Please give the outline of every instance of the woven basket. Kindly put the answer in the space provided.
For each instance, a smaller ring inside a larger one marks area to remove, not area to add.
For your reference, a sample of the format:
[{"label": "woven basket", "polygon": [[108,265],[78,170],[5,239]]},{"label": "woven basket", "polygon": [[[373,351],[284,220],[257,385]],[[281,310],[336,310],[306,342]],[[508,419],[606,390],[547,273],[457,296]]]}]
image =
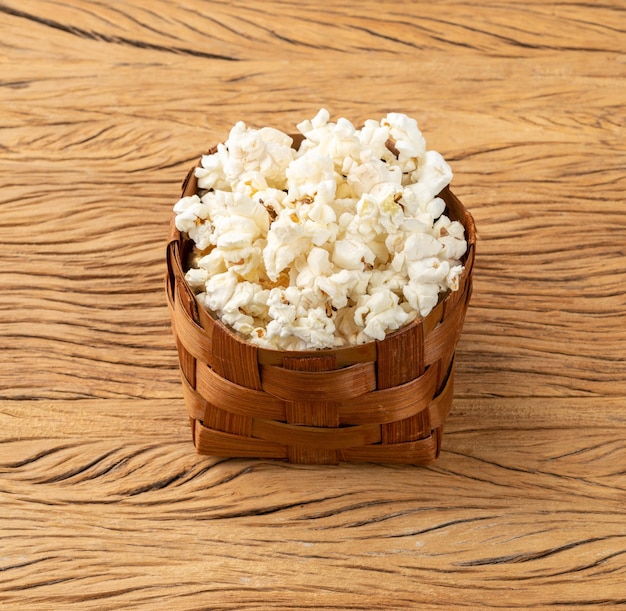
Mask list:
[{"label": "woven basket", "polygon": [[[178,352],[184,398],[190,418],[193,442],[198,453],[224,457],[246,457],[284,459],[294,463],[335,464],[341,461],[362,462],[427,464],[439,456],[444,422],[452,403],[455,347],[460,336],[471,293],[471,280],[476,238],[473,218],[447,187],[440,195],[447,204],[446,215],[464,224],[468,246],[458,290],[447,295],[426,318],[419,319],[388,335],[384,340],[351,347],[304,352],[268,350],[244,341],[200,306],[184,278],[185,263],[193,244],[175,228],[172,219],[167,254],[166,289],[173,330]],[[194,194],[198,190],[193,167],[183,183],[183,196]]]}]

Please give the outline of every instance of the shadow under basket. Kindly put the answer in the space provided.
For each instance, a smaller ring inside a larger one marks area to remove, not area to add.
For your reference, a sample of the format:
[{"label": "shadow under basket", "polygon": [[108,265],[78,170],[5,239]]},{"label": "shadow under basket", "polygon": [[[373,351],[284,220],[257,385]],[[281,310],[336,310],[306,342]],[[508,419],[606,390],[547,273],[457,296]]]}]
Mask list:
[{"label": "shadow under basket", "polygon": [[[447,187],[440,195],[447,204],[446,215],[464,225],[468,245],[458,291],[447,294],[427,317],[419,319],[388,335],[384,340],[351,347],[304,352],[268,350],[246,342],[209,314],[198,302],[184,278],[185,262],[192,245],[175,227],[172,219],[167,254],[166,289],[173,330],[178,352],[184,398],[190,418],[193,442],[198,453],[221,457],[246,457],[280,459],[306,464],[335,464],[342,461],[355,462],[426,464],[437,458],[441,448],[443,428],[453,397],[454,355],[472,290],[471,280],[476,241],[474,221],[456,196]],[[198,187],[192,170],[183,184],[183,196],[194,194]]]}]

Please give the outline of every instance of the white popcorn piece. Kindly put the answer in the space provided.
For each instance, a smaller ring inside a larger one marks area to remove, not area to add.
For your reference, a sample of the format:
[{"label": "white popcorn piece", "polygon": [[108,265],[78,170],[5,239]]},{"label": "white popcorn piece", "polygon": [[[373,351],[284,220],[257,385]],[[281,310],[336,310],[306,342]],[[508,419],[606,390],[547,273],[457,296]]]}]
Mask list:
[{"label": "white popcorn piece", "polygon": [[[198,195],[192,195],[183,197],[175,204],[173,209],[177,216],[190,211],[196,210],[200,207],[201,201]],[[195,213],[193,216],[196,217]]]},{"label": "white popcorn piece", "polygon": [[175,216],[175,225],[178,230],[182,232],[186,232],[195,243],[198,250],[204,250],[211,244],[212,228],[209,219],[210,210],[201,200],[197,195],[181,198],[174,207]]},{"label": "white popcorn piece", "polygon": [[368,291],[372,294],[376,291],[382,289],[392,291],[400,295],[402,290],[407,281],[406,274],[395,270],[391,268],[386,269],[376,269],[372,270],[369,281],[369,286]]},{"label": "white popcorn piece", "polygon": [[442,261],[436,257],[431,257],[407,263],[407,271],[410,280],[418,284],[431,284],[438,287],[442,290],[445,286],[446,279],[450,270],[450,265],[448,261]]},{"label": "white popcorn piece", "polygon": [[299,205],[300,214],[304,216],[308,219],[320,225],[331,226],[335,224],[337,219],[335,211],[329,203],[328,193],[321,190],[314,199],[312,203],[304,203]]},{"label": "white popcorn piece", "polygon": [[220,253],[223,260],[228,270],[236,273],[241,280],[253,282],[260,282],[262,278],[262,248],[256,243],[253,245],[238,249],[217,249]]},{"label": "white popcorn piece", "polygon": [[266,191],[269,187],[265,177],[260,171],[252,171],[242,174],[238,181],[232,184],[232,193],[241,193],[256,201],[259,201],[254,197],[257,193]]},{"label": "white popcorn piece", "polygon": [[460,263],[455,265],[451,266],[446,278],[446,285],[451,291],[455,291],[459,290],[460,281],[460,277],[463,271],[464,267]]},{"label": "white popcorn piece", "polygon": [[324,308],[318,307],[309,309],[305,316],[299,317],[296,325],[292,326],[292,334],[303,342],[303,346],[305,346],[309,349],[322,349],[334,345],[334,338],[335,326],[332,320],[327,314]]},{"label": "white popcorn piece", "polygon": [[227,304],[231,298],[239,281],[238,276],[233,272],[227,271],[210,277],[207,281],[205,287],[205,294],[204,301],[206,306],[217,313],[225,310]]},{"label": "white popcorn piece", "polygon": [[425,212],[431,219],[436,220],[442,215],[445,210],[446,205],[444,200],[439,197],[435,197],[426,204],[425,208]]},{"label": "white popcorn piece", "polygon": [[269,291],[260,289],[259,285],[246,281],[244,281],[237,284],[225,308],[226,311],[243,310],[247,312],[250,306],[255,313],[260,314],[259,307],[259,293],[261,293],[264,299],[268,299]]},{"label": "white popcorn piece", "polygon": [[305,298],[305,291],[307,291],[306,300],[311,303],[320,302],[316,305],[320,305],[325,298],[321,293],[323,290],[322,284],[333,271],[333,265],[329,259],[329,252],[323,248],[313,247],[306,258],[302,257],[303,261],[294,264],[297,274],[295,278],[295,284],[301,292],[302,297]]},{"label": "white popcorn piece", "polygon": [[260,174],[269,187],[283,189],[285,185],[284,171],[295,156],[295,152],[291,146],[292,140],[288,135],[273,128],[263,128],[259,130],[249,128],[241,121],[233,126],[225,143],[218,145],[216,154],[202,157],[202,168],[197,169],[198,186],[202,188],[227,189],[227,184],[232,191],[240,189],[239,184],[251,174]]},{"label": "white popcorn piece", "polygon": [[[376,190],[384,186],[388,192],[389,188],[387,185],[397,185],[399,191],[402,184],[402,170],[397,166],[390,165],[379,159],[373,159],[362,163],[352,163],[348,169],[346,180],[358,197],[364,194],[376,194]],[[346,168],[344,163],[344,172]],[[392,196],[395,195],[395,189]]]},{"label": "white popcorn piece", "polygon": [[203,155],[201,159],[201,166],[196,168],[194,173],[197,180],[197,184],[200,189],[213,189],[218,190],[230,188],[225,176],[223,166],[223,162],[227,154],[224,145],[220,145],[216,153],[208,155]]},{"label": "white popcorn piece", "polygon": [[243,193],[234,193],[232,204],[228,205],[229,215],[239,215],[251,219],[257,226],[262,235],[268,232],[270,222],[270,216],[266,207],[256,200],[251,198]]},{"label": "white popcorn piece", "polygon": [[251,196],[254,201],[263,206],[267,211],[270,222],[285,208],[291,206],[291,203],[287,201],[287,193],[281,190],[268,187],[266,189],[254,192]]},{"label": "white popcorn piece", "polygon": [[275,177],[282,182],[286,169],[295,156],[295,152],[292,147],[293,139],[289,136],[281,131],[270,127],[264,127],[259,130],[261,138],[265,142],[267,150],[267,156],[266,161],[271,160],[268,169],[265,173],[266,176]]},{"label": "white popcorn piece", "polygon": [[205,206],[208,212],[208,218],[215,219],[221,216],[227,216],[229,208],[232,204],[234,195],[231,191],[209,191],[201,197],[202,204]]},{"label": "white popcorn piece", "polygon": [[406,238],[404,246],[403,253],[407,260],[412,261],[418,261],[439,255],[443,247],[441,243],[433,236],[429,233],[412,233]]},{"label": "white popcorn piece", "polygon": [[326,275],[332,271],[332,266],[329,259],[329,252],[323,248],[317,247],[313,247],[307,257],[308,266],[312,274],[316,276]]},{"label": "white popcorn piece", "polygon": [[298,152],[298,156],[308,154],[309,151],[313,151],[317,154],[327,157],[332,160],[336,171],[340,172],[347,157],[357,159],[360,151],[360,144],[357,131],[352,123],[345,118],[341,118],[335,123],[328,122],[330,117],[327,110],[321,109],[313,120],[301,122],[298,126],[299,131],[306,137]]},{"label": "white popcorn piece", "polygon": [[209,273],[206,269],[200,268],[190,268],[185,274],[185,279],[191,288],[194,292],[204,291],[206,283],[209,277]]},{"label": "white popcorn piece", "polygon": [[[329,347],[334,345],[334,338],[335,326],[332,320],[327,314],[324,308],[318,307],[309,309],[301,316],[295,317],[290,321],[290,315],[294,312],[286,305],[278,308],[277,315],[267,326],[267,340],[281,339],[280,344],[290,346],[285,349],[320,349]],[[270,316],[273,310],[270,306]]]},{"label": "white popcorn piece", "polygon": [[220,319],[239,333],[245,336],[250,335],[255,327],[255,319],[239,310],[228,310],[220,313]]},{"label": "white popcorn piece", "polygon": [[389,134],[393,141],[393,148],[398,151],[397,157],[400,162],[413,158],[422,157],[426,151],[426,142],[419,128],[416,120],[400,113],[390,113],[381,121],[381,125],[390,127]]},{"label": "white popcorn piece", "polygon": [[402,207],[396,202],[393,187],[391,186],[386,189],[381,189],[378,195],[363,194],[356,205],[356,213],[351,217],[346,229],[347,234],[355,236],[367,243],[374,241],[380,236],[384,236],[383,243],[387,233],[395,233],[404,222],[404,213]]},{"label": "white popcorn piece", "polygon": [[467,250],[467,243],[465,239],[463,225],[457,221],[451,221],[447,216],[443,215],[433,226],[433,233],[437,238],[443,247],[440,257],[451,261],[460,260]]},{"label": "white popcorn piece", "polygon": [[213,276],[227,271],[226,263],[221,250],[214,248],[207,254],[198,258],[195,264],[199,268],[206,270],[208,276]]},{"label": "white popcorn piece", "polygon": [[250,218],[236,215],[220,217],[215,221],[215,228],[214,232],[216,237],[215,242],[218,247],[222,249],[238,249],[250,246],[255,239],[260,236],[260,230],[257,224]]},{"label": "white popcorn piece", "polygon": [[313,118],[297,124],[304,138],[297,152],[293,149],[291,136],[272,128],[251,129],[241,122],[234,125],[227,140],[216,147],[216,152],[204,156],[195,172],[200,194],[181,198],[174,207],[176,227],[194,241],[195,249],[185,278],[201,303],[248,341],[264,347],[283,350],[319,349],[377,341],[419,316],[427,316],[445,292],[459,289],[467,245],[462,224],[445,216],[445,202],[438,195],[452,180],[452,171],[439,152],[426,150],[426,143],[416,121],[401,113],[389,113],[379,121],[367,120],[359,131],[344,117],[332,123],[327,109],[322,109]]},{"label": "white popcorn piece", "polygon": [[364,327],[363,332],[372,339],[383,340],[387,332],[400,328],[409,320],[410,316],[399,304],[399,296],[390,290],[381,288],[371,295],[364,295],[360,298],[354,313],[354,318],[357,325]]},{"label": "white popcorn piece", "polygon": [[297,315],[297,306],[299,302],[299,293],[293,290],[289,291],[285,288],[277,287],[270,290],[267,300],[268,309],[268,313],[271,319],[280,325],[281,328],[286,328],[293,324]]},{"label": "white popcorn piece", "polygon": [[313,119],[300,122],[297,126],[298,131],[304,135],[309,139],[315,141],[312,137],[314,131],[325,126],[330,119],[330,114],[328,110],[324,108],[321,108]]},{"label": "white popcorn piece", "polygon": [[266,146],[257,130],[248,129],[244,122],[239,121],[232,128],[225,144],[225,148],[228,154],[223,160],[223,167],[226,180],[232,184],[238,182],[242,175],[252,171],[260,171],[261,167],[262,161],[266,154]]},{"label": "white popcorn piece", "polygon": [[302,208],[296,209],[287,208],[281,211],[277,219],[273,222],[267,235],[267,244],[264,250],[263,257],[267,274],[271,281],[276,281],[280,273],[284,270],[301,254],[305,254],[314,246],[320,246],[336,236],[337,226],[333,223],[327,224],[319,223],[307,217],[308,208]]},{"label": "white popcorn piece", "polygon": [[359,138],[361,146],[361,151],[359,159],[363,162],[373,159],[383,159],[390,162],[394,160],[394,156],[391,150],[387,146],[390,134],[389,125],[381,125],[381,122],[371,119],[365,121],[363,126],[359,133]]},{"label": "white popcorn piece", "polygon": [[342,269],[330,275],[319,277],[315,283],[316,287],[320,290],[328,297],[330,305],[338,310],[347,306],[350,300],[354,301],[367,290],[368,285],[371,272],[355,270]]},{"label": "white popcorn piece", "polygon": [[[405,223],[403,223],[400,229],[385,236],[384,245],[387,255],[387,260],[391,262],[391,266],[395,265],[392,260],[403,250],[406,238],[411,232],[411,230],[404,229]],[[399,272],[399,269],[395,270]]]},{"label": "white popcorn piece", "polygon": [[364,243],[355,239],[351,238],[336,241],[334,246],[332,258],[333,263],[340,268],[351,270],[363,270],[367,266],[373,267],[376,258],[374,252]]},{"label": "white popcorn piece", "polygon": [[430,312],[437,304],[439,300],[439,289],[437,285],[429,284],[420,284],[411,280],[408,284],[403,287],[403,294],[412,309],[416,310],[423,317],[427,316]]},{"label": "white popcorn piece", "polygon": [[267,312],[267,300],[269,291],[261,288],[258,284],[250,282],[244,281],[238,283],[229,299],[224,305],[222,310],[218,312],[222,321],[230,326],[243,335],[250,335],[256,327],[255,324],[259,319],[266,318]]},{"label": "white popcorn piece", "polygon": [[324,189],[326,193],[332,193],[333,198],[336,188],[334,164],[332,157],[320,154],[313,150],[308,153],[297,158],[289,166],[286,171],[289,198],[294,201],[300,200],[304,198],[314,198],[320,189]]},{"label": "white popcorn piece", "polygon": [[460,260],[467,250],[467,242],[463,239],[458,239],[452,236],[446,236],[444,237],[440,237],[438,241],[442,244],[443,248],[440,254],[440,258],[444,258],[450,260]]},{"label": "white popcorn piece", "polygon": [[411,175],[413,183],[406,188],[413,191],[417,200],[421,205],[425,206],[440,193],[443,188],[450,184],[453,174],[449,165],[437,151],[426,151],[417,169]]}]

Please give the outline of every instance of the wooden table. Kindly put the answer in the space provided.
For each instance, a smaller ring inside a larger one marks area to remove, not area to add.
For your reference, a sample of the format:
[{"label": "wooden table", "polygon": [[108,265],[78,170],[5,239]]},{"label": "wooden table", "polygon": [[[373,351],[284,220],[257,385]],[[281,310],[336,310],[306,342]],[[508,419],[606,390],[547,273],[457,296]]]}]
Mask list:
[{"label": "wooden table", "polygon": [[[249,609],[560,609],[615,608],[626,605],[626,236],[625,191],[626,11],[619,0],[591,3],[486,1],[407,2],[221,2],[1,0],[0,5],[0,213],[0,608],[5,609]],[[396,110],[417,118],[430,147],[440,151],[454,168],[453,189],[474,215],[479,237],[473,296],[458,351],[454,401],[440,458],[428,467],[371,465],[301,466],[263,460],[209,458],[196,455],[191,444],[163,288],[168,222],[183,178],[191,164],[238,120],[288,130],[323,107],[358,124]]]}]

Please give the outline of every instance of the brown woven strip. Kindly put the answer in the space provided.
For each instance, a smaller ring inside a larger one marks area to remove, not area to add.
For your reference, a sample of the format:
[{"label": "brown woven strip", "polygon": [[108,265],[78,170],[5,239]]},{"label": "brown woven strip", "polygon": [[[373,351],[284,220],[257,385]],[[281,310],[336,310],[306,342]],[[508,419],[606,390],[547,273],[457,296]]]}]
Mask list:
[{"label": "brown woven strip", "polygon": [[461,301],[465,300],[465,283],[461,284],[460,281],[458,290],[453,292],[449,292],[444,300],[440,304],[443,308],[443,313],[442,320],[448,317],[451,311],[455,309]]},{"label": "brown woven strip", "polygon": [[179,258],[176,253],[179,247],[179,242],[170,242],[167,247],[166,254],[166,262],[167,266],[166,273],[166,294],[170,316],[172,315],[174,304],[174,291],[175,281],[177,274],[175,270]]},{"label": "brown woven strip", "polygon": [[[237,384],[254,388],[260,385],[256,363],[256,349],[253,345],[241,341],[221,324],[217,324],[213,327],[212,344],[213,368],[216,374]],[[205,427],[246,437],[252,437],[252,418],[244,415],[221,409],[213,404],[210,396],[211,403],[207,408],[203,420]]]},{"label": "brown woven strip", "polygon": [[373,363],[361,363],[336,370],[323,372],[290,370],[285,368],[268,365],[261,366],[262,389],[287,401],[300,401],[305,393],[308,400],[329,401],[339,401],[352,397],[361,395],[376,388],[376,377]]},{"label": "brown woven strip", "polygon": [[466,300],[462,298],[448,314],[444,321],[439,325],[425,338],[424,345],[424,357],[427,363],[433,363],[440,359],[445,355],[453,351],[460,337],[466,309]]},{"label": "brown woven strip", "polygon": [[435,460],[438,454],[438,435],[434,434],[420,440],[410,442],[398,443],[391,445],[373,445],[366,447],[348,449],[340,452],[340,457],[342,461],[359,462],[392,463],[411,464],[427,464]]},{"label": "brown woven strip", "polygon": [[194,444],[198,453],[216,456],[233,457],[272,458],[287,459],[287,449],[285,445],[279,442],[266,441],[249,437],[244,437],[229,433],[213,430],[195,421],[194,430]]},{"label": "brown woven strip", "polygon": [[213,361],[212,368],[222,377],[230,381],[254,390],[262,390],[257,358],[257,347],[249,342],[244,341],[227,328],[224,324],[218,321],[213,321],[212,345]]},{"label": "brown woven strip", "polygon": [[212,344],[210,335],[201,329],[194,320],[192,316],[178,298],[175,298],[173,317],[176,334],[180,342],[191,355],[198,360],[209,364],[213,362],[212,353]]},{"label": "brown woven strip", "polygon": [[207,407],[207,401],[202,395],[191,386],[184,376],[182,376],[182,381],[183,395],[189,416],[195,420],[201,421],[204,417]]},{"label": "brown woven strip", "polygon": [[337,429],[303,426],[258,419],[254,421],[253,430],[254,437],[268,441],[281,442],[291,446],[307,446],[313,448],[342,449],[372,444],[380,442],[380,427],[376,425],[362,425]]},{"label": "brown woven strip", "polygon": [[[329,428],[335,428],[339,426],[338,407],[336,401],[311,399],[311,394],[305,391],[300,393],[300,399],[296,401],[288,401],[285,406],[287,423],[292,424]],[[289,445],[289,459],[291,463],[314,464],[337,464],[338,459],[336,450],[322,447],[303,447],[299,445]],[[329,372],[337,369],[337,360],[335,356],[322,354],[315,357],[290,356],[284,358],[283,363],[286,370],[291,370],[313,372]]]},{"label": "brown woven strip", "polygon": [[444,312],[444,302],[439,302],[435,307],[423,321],[423,333],[425,337],[429,333],[440,323],[443,318]]},{"label": "brown woven strip", "polygon": [[[376,342],[371,342],[365,344],[324,350],[322,354],[331,354],[336,358],[337,368],[343,367],[359,363],[376,362]],[[271,350],[264,348],[258,348],[258,360],[260,365],[271,365],[282,366],[284,361],[285,351]],[[312,351],[297,351],[298,357],[317,357],[321,354],[319,350]]]},{"label": "brown woven strip", "polygon": [[413,416],[427,407],[435,392],[437,372],[436,367],[427,369],[426,373],[406,383],[381,390],[377,390],[339,403],[339,415],[341,424],[384,424],[399,421]]},{"label": "brown woven strip", "polygon": [[178,338],[176,340],[176,344],[178,352],[179,366],[181,375],[192,388],[196,388],[196,359],[185,350]]},{"label": "brown woven strip", "polygon": [[196,166],[194,165],[188,172],[185,178],[182,182],[181,186],[182,196],[188,196],[193,195],[197,189],[197,180],[195,177],[195,172]]},{"label": "brown woven strip", "polygon": [[204,364],[199,364],[196,373],[196,386],[200,394],[206,397],[210,397],[213,404],[220,408],[237,414],[260,418],[282,420],[286,420],[285,407],[285,402],[265,392],[252,389],[233,383],[220,376],[214,371]]},{"label": "brown woven strip", "polygon": [[[423,351],[424,341],[424,332],[423,321],[419,320],[411,324],[400,333],[394,333],[378,343],[378,366],[377,373],[379,389],[395,387],[422,375],[429,363],[425,360]],[[381,428],[383,444],[393,444],[420,439],[430,434],[430,429],[429,417],[427,409],[423,409],[410,417],[399,421],[383,424]]]},{"label": "brown woven strip", "polygon": [[450,371],[444,386],[440,393],[435,397],[428,407],[432,429],[442,428],[452,404],[454,380],[454,367],[451,366]]},{"label": "brown woven strip", "polygon": [[168,245],[168,257],[170,261],[169,269],[173,272],[175,280],[175,298],[181,301],[195,320],[197,316],[198,309],[194,293],[184,279],[184,271],[182,267],[182,261],[184,256],[182,252],[185,248],[182,242],[170,242]]}]

